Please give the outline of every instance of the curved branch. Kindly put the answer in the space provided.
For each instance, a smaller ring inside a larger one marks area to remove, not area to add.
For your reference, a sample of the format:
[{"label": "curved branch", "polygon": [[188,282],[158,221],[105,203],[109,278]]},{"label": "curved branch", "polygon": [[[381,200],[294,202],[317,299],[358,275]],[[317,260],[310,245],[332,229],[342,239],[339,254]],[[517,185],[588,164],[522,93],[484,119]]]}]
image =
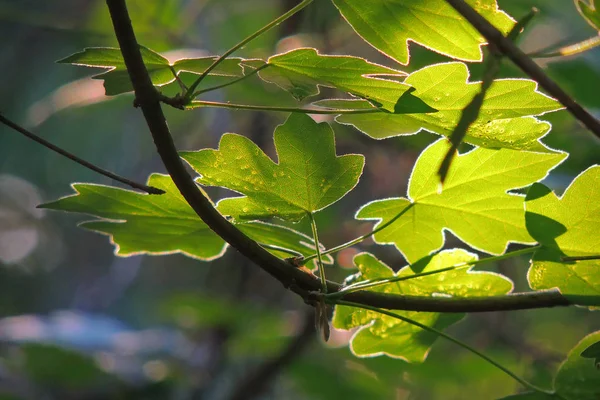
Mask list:
[{"label": "curved branch", "polygon": [[445,0],[450,5],[459,13],[483,36],[516,65],[526,74],[535,81],[552,96],[556,98],[570,113],[584,125],[595,135],[600,139],[600,122],[589,113],[570,96],[555,82],[528,56],[517,47],[511,40],[507,38],[495,27],[463,0]]},{"label": "curved branch", "polygon": [[[297,268],[291,263],[277,258],[245,235],[225,219],[202,193],[186,169],[176,150],[159,101],[160,96],[151,81],[142,59],[124,0],[106,0],[119,44],[136,96],[136,102],[141,108],[159,154],[167,170],[181,194],[201,219],[217,234],[243,255],[309,302],[315,302],[314,292],[320,291],[320,282],[316,277]],[[344,300],[387,309],[444,312],[481,312],[515,310],[574,305],[600,305],[600,297],[596,296],[565,297],[556,291],[515,294],[497,297],[468,298],[470,299],[394,295],[364,291],[347,294]],[[338,283],[327,282],[328,293],[333,293],[342,289]]]}]

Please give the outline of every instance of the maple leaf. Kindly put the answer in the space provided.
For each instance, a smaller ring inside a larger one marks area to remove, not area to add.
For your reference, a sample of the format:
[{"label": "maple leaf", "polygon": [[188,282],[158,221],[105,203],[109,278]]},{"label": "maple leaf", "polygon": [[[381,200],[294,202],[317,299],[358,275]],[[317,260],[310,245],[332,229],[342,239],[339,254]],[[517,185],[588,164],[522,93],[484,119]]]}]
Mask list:
[{"label": "maple leaf", "polygon": [[[412,73],[403,81],[416,89],[412,94],[437,111],[432,113],[407,114],[376,113],[340,115],[336,117],[336,122],[352,125],[373,138],[380,139],[403,135],[411,135],[423,130],[450,137],[460,119],[463,110],[480,90],[482,82],[469,82],[469,70],[464,63],[452,62],[428,66]],[[547,151],[546,147],[538,141],[550,130],[550,123],[537,120],[534,116],[560,109],[561,105],[556,101],[537,91],[537,83],[531,80],[521,79],[496,79],[487,92],[478,117],[467,131],[464,141],[477,146],[492,148],[508,148],[535,151]],[[322,107],[359,110],[373,108],[370,104],[361,100],[323,100],[314,104]]]},{"label": "maple leaf", "polygon": [[[116,255],[129,256],[143,253],[156,255],[179,253],[205,261],[213,260],[223,255],[226,249],[226,243],[201,220],[180,194],[174,183],[168,175],[154,174],[148,178],[148,185],[165,190],[164,195],[151,195],[108,186],[89,184],[73,184],[73,189],[78,193],[41,206],[45,208],[86,214],[96,216],[102,219],[81,223],[82,227],[110,236],[111,240],[116,246]],[[314,254],[313,239],[290,228],[271,224],[254,222],[238,224],[237,228],[259,243],[273,245],[306,256]],[[272,253],[283,258],[290,257],[289,252],[268,248]],[[329,257],[324,261],[331,262]]]},{"label": "maple leaf", "polygon": [[[343,16],[360,36],[378,50],[402,64],[408,64],[409,59],[408,42],[411,41],[448,56],[465,61],[482,61],[481,45],[487,43],[478,31],[445,1],[441,0],[333,0],[333,2]],[[475,10],[504,34],[508,33],[514,24],[514,20],[509,15],[498,9],[497,0],[466,0]]]},{"label": "maple leaf", "polygon": [[594,166],[581,173],[571,184],[560,199],[552,191],[542,184],[535,184],[528,191],[525,203],[527,227],[532,237],[538,241],[542,246],[534,255],[528,275],[530,286],[534,289],[558,288],[564,295],[600,295],[600,259],[565,261],[564,257],[600,256],[600,166]]},{"label": "maple leaf", "polygon": [[275,163],[254,143],[243,136],[232,134],[222,135],[218,150],[206,149],[195,152],[182,152],[182,156],[201,176],[196,180],[200,184],[227,188],[246,195],[242,197],[229,198],[219,201],[217,207],[221,213],[239,219],[261,219],[275,216],[297,222],[306,215],[320,210],[339,200],[357,184],[364,165],[364,157],[356,154],[337,156],[335,152],[334,132],[327,123],[317,123],[304,114],[292,114],[285,123],[277,127],[274,133],[274,140],[279,162]]},{"label": "maple leaf", "polygon": [[[351,342],[351,350],[355,355],[364,357],[384,354],[392,357],[401,358],[411,362],[423,362],[431,346],[437,338],[437,335],[398,319],[372,311],[348,306],[336,306],[333,319],[333,327],[340,329],[349,329],[361,327],[353,336]],[[420,296],[444,295],[448,296],[469,297],[499,295],[511,292],[514,286],[509,279],[495,273],[475,271],[464,268],[382,285],[369,289],[376,292]],[[401,269],[397,274],[389,267],[368,253],[362,253],[354,257],[354,263],[359,270],[358,277],[354,282],[370,279],[415,275],[409,266]],[[421,272],[430,272],[476,260],[478,256],[461,249],[442,251],[427,260]],[[441,330],[460,320],[464,314],[445,314],[426,312],[397,312],[399,314],[436,329]]]},{"label": "maple leaf", "polygon": [[[302,48],[268,58],[268,67],[261,70],[258,75],[264,80],[276,84],[287,91],[299,100],[319,94],[319,85],[336,88],[367,100],[371,103],[388,111],[400,113],[407,112],[431,112],[435,110],[410,93],[414,90],[410,86],[396,80],[405,77],[407,73],[369,62],[362,58],[350,56],[340,56],[322,55],[312,48]],[[254,68],[260,66],[254,62]]]},{"label": "maple leaf", "polygon": [[523,208],[524,196],[506,193],[510,190],[525,187],[545,177],[549,171],[567,157],[565,153],[539,153],[500,149],[477,148],[467,153],[459,155],[450,168],[447,179],[441,192],[437,175],[440,161],[450,147],[446,139],[440,139],[423,151],[417,161],[411,175],[408,191],[408,198],[396,198],[374,201],[362,207],[357,213],[356,219],[381,220],[377,225],[388,222],[400,213],[406,211],[389,226],[374,235],[375,242],[382,244],[394,244],[409,262],[413,262],[441,248],[444,243],[443,229],[450,231],[473,248],[492,254],[503,254],[509,242],[534,243],[526,228]]}]

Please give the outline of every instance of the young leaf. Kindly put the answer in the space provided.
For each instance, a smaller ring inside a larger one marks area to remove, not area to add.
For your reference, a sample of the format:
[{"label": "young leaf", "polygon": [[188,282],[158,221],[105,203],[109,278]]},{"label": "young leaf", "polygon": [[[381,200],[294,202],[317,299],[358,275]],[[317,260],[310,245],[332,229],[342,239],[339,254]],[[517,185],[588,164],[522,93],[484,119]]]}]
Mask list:
[{"label": "young leaf", "polygon": [[302,48],[270,57],[268,61],[269,67],[260,71],[258,76],[267,81],[276,84],[287,91],[299,100],[319,94],[319,85],[334,87],[367,100],[371,103],[390,112],[409,112],[414,113],[435,111],[410,93],[412,89],[409,85],[387,78],[403,78],[406,73],[369,62],[359,57],[321,55],[313,48]]},{"label": "young leaf", "polygon": [[[56,62],[90,67],[109,68],[109,71],[93,76],[93,79],[100,79],[104,81],[105,92],[107,96],[111,96],[131,91],[134,91],[119,48],[86,48],[81,52],[75,53]],[[157,86],[163,86],[175,81],[175,75],[183,71],[196,74],[202,74],[212,63],[217,57],[207,57],[192,59],[180,59],[171,64],[166,58],[150,49],[140,46],[141,54],[153,84]],[[228,59],[211,72],[212,75],[235,77],[242,76],[242,69],[240,65],[240,59]]]},{"label": "young leaf", "polygon": [[[351,348],[356,356],[372,356],[384,354],[411,362],[423,362],[433,342],[437,339],[436,335],[397,319],[368,310],[345,306],[336,306],[333,319],[333,326],[339,329],[349,329],[361,327],[352,337]],[[511,292],[513,287],[512,282],[503,276],[494,273],[473,271],[469,269],[460,269],[398,282],[372,288],[372,290],[378,292],[420,296],[445,295],[464,297],[499,295]],[[370,279],[398,276],[409,276],[414,274],[410,267],[404,267],[397,273],[370,254],[362,253],[354,257],[354,263],[359,268],[358,281]],[[477,256],[464,250],[457,249],[444,251],[431,257],[424,267],[423,272],[429,272],[475,260]],[[445,328],[461,319],[463,314],[445,314],[422,312],[401,312],[400,314],[440,330]]]},{"label": "young leaf", "polygon": [[559,398],[566,400],[596,400],[600,398],[600,372],[595,366],[594,361],[588,358],[581,357],[581,354],[600,342],[600,330],[583,338],[569,353],[566,359],[560,366],[553,380],[553,390],[559,396],[538,394],[536,397],[531,393],[526,393],[505,397],[504,400],[550,400]]},{"label": "young leaf", "polygon": [[600,166],[594,166],[581,173],[572,183],[560,199],[551,190],[541,184],[535,184],[528,191],[525,203],[527,227],[532,237],[543,246],[534,254],[533,262],[528,274],[530,286],[534,289],[558,288],[564,295],[600,295],[600,260],[563,261],[563,257],[579,257],[600,255]]},{"label": "young leaf", "polygon": [[[409,59],[408,42],[412,41],[437,52],[463,61],[482,61],[481,45],[485,43],[484,38],[444,0],[373,0],[369,1],[359,0],[333,0],[333,2],[343,16],[360,36],[379,51],[402,64],[408,64]],[[503,33],[507,35],[515,21],[507,14],[499,10],[496,0],[466,0],[475,10]]]},{"label": "young leaf", "polygon": [[443,190],[439,191],[439,179],[436,174],[441,160],[450,146],[445,139],[440,139],[422,152],[413,169],[408,188],[408,198],[396,198],[374,201],[362,207],[357,213],[356,219],[379,220],[377,225],[388,222],[413,202],[412,207],[388,227],[373,236],[378,244],[394,244],[411,263],[442,247],[444,243],[443,230],[449,230],[472,247],[485,252],[498,255],[504,252],[509,242],[530,243],[535,242],[526,230],[522,196],[506,193],[510,190],[527,186],[545,177],[549,171],[567,157],[565,153],[538,153],[501,149],[497,150],[478,148],[457,157],[450,169]]},{"label": "young leaf", "polygon": [[[438,111],[434,113],[406,114],[373,113],[367,114],[350,114],[337,116],[336,122],[353,125],[376,140],[402,135],[411,135],[423,130],[446,136],[450,136],[459,120],[462,111],[480,90],[481,82],[469,82],[469,70],[465,64],[456,62],[428,66],[409,75],[404,82],[415,88],[414,95]],[[487,92],[479,116],[467,131],[464,141],[477,146],[492,148],[509,148],[521,150],[548,151],[538,140],[550,130],[550,124],[531,117],[560,109],[561,105],[556,101],[537,91],[537,85],[534,81],[522,79],[499,79],[494,82]],[[354,100],[324,100],[314,104],[325,107],[347,109],[363,109],[372,107],[367,102]]]},{"label": "young leaf", "polygon": [[575,0],[575,4],[579,13],[586,21],[591,26],[598,31],[600,31],[600,8],[597,7],[596,0]]},{"label": "young leaf", "polygon": [[[181,253],[204,261],[208,261],[222,256],[227,248],[225,242],[210,229],[195,213],[182,197],[169,176],[154,173],[148,180],[148,184],[166,191],[164,195],[149,195],[113,187],[90,184],[73,184],[73,189],[78,193],[41,206],[50,209],[81,213],[99,217],[99,220],[82,222],[83,227],[109,236],[116,247],[116,255],[127,256],[143,253],[156,255],[161,254]],[[273,245],[308,256],[315,253],[311,238],[288,228],[271,224],[257,223],[238,224],[240,229],[250,237],[260,243]],[[268,249],[275,254],[283,258],[291,256],[287,252]]]},{"label": "young leaf", "polygon": [[221,200],[218,204],[219,212],[239,220],[248,219],[262,219],[275,216],[297,222],[308,213],[320,210],[339,200],[357,184],[364,165],[364,157],[356,154],[337,156],[335,152],[334,132],[327,123],[316,123],[308,116],[301,114],[292,114],[285,123],[277,127],[274,134],[275,147],[279,158],[279,164],[275,163],[252,141],[242,136],[234,134],[225,134],[221,139],[218,150],[207,149],[195,152],[182,152],[182,157],[202,176],[196,180],[199,184],[224,187],[243,194],[246,196]]}]

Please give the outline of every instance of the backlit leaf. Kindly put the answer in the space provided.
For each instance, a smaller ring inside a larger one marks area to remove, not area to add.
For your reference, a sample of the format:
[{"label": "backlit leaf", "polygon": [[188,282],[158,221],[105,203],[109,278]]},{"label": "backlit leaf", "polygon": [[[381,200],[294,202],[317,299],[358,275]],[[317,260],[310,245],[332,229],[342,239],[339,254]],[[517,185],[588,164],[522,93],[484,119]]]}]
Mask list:
[{"label": "backlit leaf", "polygon": [[274,83],[291,93],[296,99],[301,100],[319,93],[319,85],[337,88],[367,100],[371,103],[390,112],[430,112],[435,111],[410,93],[413,89],[408,85],[397,81],[404,77],[406,73],[366,61],[360,57],[321,55],[313,48],[301,48],[285,53],[273,56],[268,59],[269,66],[259,72],[260,77],[269,82]]},{"label": "backlit leaf", "polygon": [[[116,247],[116,255],[127,256],[143,253],[156,255],[161,254],[181,253],[191,257],[206,261],[220,257],[226,250],[226,243],[204,223],[182,197],[169,176],[158,174],[152,174],[147,184],[162,189],[167,193],[160,195],[149,195],[113,187],[90,184],[73,184],[73,189],[78,193],[43,205],[44,208],[80,213],[96,216],[101,219],[81,223],[83,227],[109,236]],[[276,246],[296,252],[306,256],[314,254],[313,242],[311,238],[287,227],[257,222],[236,225],[239,229],[257,242]],[[268,250],[280,257],[285,258],[292,256],[284,251]],[[331,262],[331,258],[327,258],[326,262]]]},{"label": "backlit leaf", "polygon": [[[383,354],[413,362],[423,362],[430,348],[437,336],[418,327],[392,317],[368,310],[346,306],[336,306],[333,321],[334,328],[349,329],[361,327],[352,337],[351,348],[356,356],[371,356]],[[421,296],[444,295],[463,297],[474,297],[506,294],[512,291],[513,286],[511,281],[500,275],[488,272],[477,272],[464,268],[379,286],[369,289],[377,292]],[[397,273],[370,254],[362,253],[354,257],[354,262],[359,270],[357,282],[362,280],[398,276],[409,276],[414,274],[410,267],[404,267]],[[429,272],[475,260],[477,256],[464,250],[457,249],[442,252],[430,258],[422,271]],[[445,328],[461,319],[463,314],[445,314],[425,312],[397,312],[399,314],[440,330]]]},{"label": "backlit leaf", "polygon": [[[416,89],[412,94],[437,111],[432,113],[406,114],[374,113],[366,114],[346,114],[335,117],[337,122],[353,125],[374,139],[382,139],[402,135],[411,135],[423,130],[446,136],[450,136],[458,122],[462,111],[480,90],[481,82],[469,82],[469,72],[466,64],[455,62],[429,66],[414,72],[403,81]],[[534,81],[523,79],[500,79],[495,81],[487,92],[478,118],[469,128],[464,141],[474,145],[491,148],[509,148],[523,150],[548,151],[538,140],[550,130],[550,124],[531,117],[562,108],[559,103],[537,91],[537,85]],[[344,109],[365,109],[372,108],[370,104],[361,100],[325,100],[315,103],[319,106]]]},{"label": "backlit leaf", "polygon": [[356,185],[361,174],[364,164],[364,157],[356,154],[337,156],[335,152],[334,132],[327,123],[316,123],[308,116],[301,114],[292,114],[285,123],[277,127],[274,134],[274,140],[279,162],[275,164],[255,143],[243,136],[232,134],[222,135],[218,150],[208,149],[195,152],[183,152],[182,157],[202,176],[196,180],[199,184],[224,187],[246,195],[222,200],[218,203],[219,212],[237,219],[261,219],[275,216],[294,221],[299,220],[309,213],[321,210],[340,199]]},{"label": "backlit leaf", "polygon": [[[444,0],[334,0],[333,2],[344,17],[361,37],[378,50],[402,64],[408,64],[409,59],[408,42],[411,41],[448,56],[465,61],[482,61],[481,45],[487,42],[476,29],[459,14]],[[475,10],[503,33],[507,34],[515,23],[508,15],[499,9],[496,0],[466,0]]]},{"label": "backlit leaf", "polygon": [[528,275],[529,283],[533,289],[558,288],[564,295],[600,295],[600,260],[563,261],[562,257],[580,257],[600,255],[600,166],[594,166],[582,173],[574,180],[561,198],[557,196],[542,184],[535,184],[528,191],[525,204],[527,227],[532,237],[543,246],[534,254],[533,262]]},{"label": "backlit leaf", "polygon": [[[119,48],[86,48],[81,52],[75,53],[57,62],[90,67],[107,68],[111,70],[92,77],[104,81],[106,95],[110,96],[132,91],[133,89]],[[160,87],[175,81],[175,73],[186,72],[197,74],[203,73],[212,63],[217,58],[213,56],[190,59],[183,59],[170,63],[168,59],[148,48],[140,46],[141,54],[153,84]],[[243,75],[239,57],[226,60],[213,70],[210,75],[238,77]]]},{"label": "backlit leaf", "polygon": [[450,146],[444,138],[429,146],[422,152],[413,169],[408,188],[408,198],[396,198],[374,201],[364,206],[357,212],[356,219],[380,220],[379,224],[386,223],[412,204],[404,214],[388,227],[374,235],[375,241],[381,244],[393,244],[399,249],[409,262],[413,262],[442,247],[444,243],[443,229],[450,231],[473,248],[492,254],[503,254],[509,242],[534,243],[526,228],[523,208],[524,196],[506,193],[510,190],[527,186],[545,177],[550,169],[558,165],[567,155],[563,153],[538,153],[501,149],[497,150],[477,148],[467,153],[457,156],[451,167],[441,192],[437,175],[438,165]]}]

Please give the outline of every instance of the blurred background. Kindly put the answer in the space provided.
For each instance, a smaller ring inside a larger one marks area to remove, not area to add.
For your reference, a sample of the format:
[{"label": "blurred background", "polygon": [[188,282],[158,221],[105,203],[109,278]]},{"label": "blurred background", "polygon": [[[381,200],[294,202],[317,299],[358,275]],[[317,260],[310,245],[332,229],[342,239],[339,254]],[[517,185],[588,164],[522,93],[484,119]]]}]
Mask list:
[{"label": "blurred background", "polygon": [[[0,399],[493,399],[517,392],[520,386],[501,372],[450,343],[438,340],[424,364],[416,365],[385,357],[358,359],[348,351],[349,332],[333,331],[331,342],[324,344],[315,335],[312,311],[300,299],[231,249],[216,262],[202,263],[180,255],[116,258],[108,238],[76,227],[85,217],[38,209],[34,206],[71,193],[70,182],[113,183],[0,126]],[[117,46],[105,4],[102,0],[0,0],[0,111],[41,136],[91,162],[138,181],[145,181],[150,173],[164,171],[139,110],[132,108],[132,94],[105,98],[101,80],[88,79],[97,71],[54,62],[88,46]],[[169,57],[217,55],[297,3],[293,0],[128,0],[130,11],[139,42]],[[600,328],[600,317],[583,309],[563,309],[470,315],[449,331],[538,385],[546,387],[565,354],[586,334]],[[428,133],[376,141],[350,127],[334,124],[339,154],[357,152],[366,155],[366,169],[357,188],[336,205],[318,215],[321,240],[328,248],[369,231],[373,226],[353,220],[354,211],[369,200],[405,195],[409,174],[420,151],[438,137]],[[261,58],[297,47],[312,46],[327,54],[353,54],[391,67],[399,67],[362,41],[345,23],[330,2],[320,1],[237,52],[236,56]],[[234,132],[248,136],[273,157],[272,130],[287,117],[283,114],[209,109],[184,112],[164,107],[179,150],[215,148],[222,133]],[[499,0],[500,7],[518,19],[536,5],[541,13],[525,33],[521,46],[527,51],[584,40],[597,34],[578,14],[571,0]],[[570,158],[553,172],[547,183],[560,193],[581,170],[600,161],[598,141],[564,111],[543,116],[555,126],[543,142],[570,153]],[[600,48],[575,57],[540,60],[551,76],[587,108],[598,113],[600,101]],[[204,99],[254,104],[295,105],[292,96],[254,77],[241,84],[208,94]],[[396,270],[405,265],[401,255],[392,247],[366,243],[339,253],[327,276],[339,281],[351,273],[351,257],[361,249],[373,252]],[[525,259],[513,259],[484,267],[514,278],[517,290],[527,290]],[[448,59],[412,44],[409,71]],[[501,76],[520,77],[521,72],[505,61]],[[208,189],[213,200],[227,195],[222,189]],[[446,232],[448,247],[465,246]],[[480,77],[481,65],[471,65],[472,79]],[[294,227],[308,234],[309,228],[302,223]]]}]

